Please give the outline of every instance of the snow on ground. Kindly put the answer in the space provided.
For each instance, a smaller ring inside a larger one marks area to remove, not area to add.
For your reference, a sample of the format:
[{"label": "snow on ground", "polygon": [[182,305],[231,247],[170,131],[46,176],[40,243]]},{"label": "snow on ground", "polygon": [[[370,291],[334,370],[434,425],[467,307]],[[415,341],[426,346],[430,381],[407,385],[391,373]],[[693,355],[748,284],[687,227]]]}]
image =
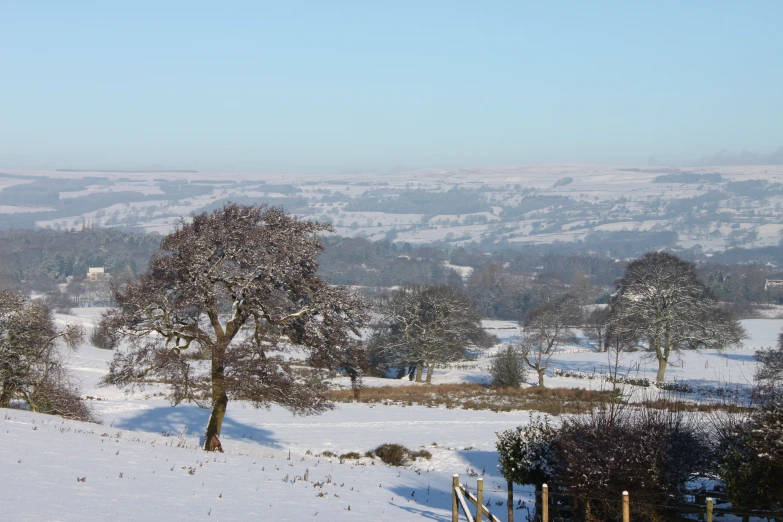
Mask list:
[{"label": "snow on ground", "polygon": [[56,209],[49,207],[20,206],[0,205],[0,214],[26,213],[33,212],[37,212],[52,211]]},{"label": "snow on ground", "polygon": [[[16,410],[1,410],[0,427],[3,449],[0,453],[0,513],[15,513],[20,519],[95,520],[200,519],[239,520],[269,518],[280,520],[450,520],[450,483],[453,472],[475,488],[475,479],[467,473],[485,474],[486,496],[503,520],[506,508],[493,505],[505,497],[505,483],[496,471],[495,433],[529,422],[529,411],[497,412],[395,405],[343,403],[320,416],[296,417],[279,407],[259,411],[241,402],[230,402],[221,438],[226,454],[205,454],[199,446],[209,412],[192,405],[170,406],[157,386],[127,394],[121,390],[97,386],[113,353],[85,346],[65,355],[75,379],[103,424],[94,425]],[[783,320],[762,319],[742,321],[750,336],[744,348],[720,352],[687,353],[669,368],[668,378],[695,385],[747,384],[754,373],[753,350],[775,344]],[[419,460],[404,468],[387,467],[377,459],[344,460],[319,455],[326,450],[338,454],[355,451],[361,454],[387,441],[401,443],[412,449],[424,448],[432,453],[432,460]],[[552,367],[590,372],[609,364],[606,354],[596,353],[586,339],[579,344],[566,347],[553,360]],[[437,370],[432,382],[486,382],[490,357],[500,345],[475,361],[453,364]],[[634,353],[622,355],[621,370],[647,376],[654,374],[655,366]],[[101,308],[78,308],[73,315],[56,315],[59,324],[77,321],[89,328],[98,320]],[[483,326],[506,343],[518,334],[513,322],[487,320]],[[546,375],[548,386],[599,387],[593,380],[550,376]],[[367,385],[411,385],[407,380],[367,378]],[[532,501],[532,491],[526,488],[516,491],[516,500]],[[528,512],[516,511],[521,520]]]}]

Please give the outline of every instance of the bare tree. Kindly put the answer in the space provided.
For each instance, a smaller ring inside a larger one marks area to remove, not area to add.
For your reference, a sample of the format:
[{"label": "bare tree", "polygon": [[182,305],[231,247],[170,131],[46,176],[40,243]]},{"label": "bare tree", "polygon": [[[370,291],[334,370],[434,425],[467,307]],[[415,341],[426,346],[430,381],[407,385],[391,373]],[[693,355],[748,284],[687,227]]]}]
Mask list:
[{"label": "bare tree", "polygon": [[369,343],[371,350],[397,365],[417,364],[416,380],[421,383],[422,369],[427,368],[426,382],[430,384],[435,363],[444,363],[464,359],[464,349],[470,346],[489,347],[496,339],[485,332],[481,326],[480,317],[464,294],[451,286],[430,286],[410,285],[385,295],[379,300],[377,308],[382,318],[375,328]]},{"label": "bare tree", "polygon": [[219,438],[229,398],[249,401],[257,407],[279,404],[296,414],[315,414],[333,407],[325,397],[326,385],[297,376],[283,354],[295,343],[304,349],[312,365],[330,368],[349,367],[359,373],[361,365],[351,360],[357,354],[358,330],[364,320],[362,299],[344,287],[332,286],[318,278],[316,257],[323,247],[315,233],[332,230],[328,224],[299,220],[284,213],[282,209],[229,204],[218,210],[194,216],[191,223],[182,222],[176,231],[165,238],[147,273],[114,292],[118,307],[105,314],[103,321],[107,329],[130,341],[130,349],[117,351],[103,384],[131,388],[153,380],[169,384],[172,404],[189,401],[212,409],[205,435],[205,450],[222,451]]},{"label": "bare tree", "polygon": [[705,284],[697,278],[694,265],[668,253],[662,252],[650,252],[629,264],[619,284],[619,289],[611,301],[610,327],[617,337],[645,339],[648,349],[658,361],[657,381],[663,381],[670,355],[682,349],[722,348],[739,343],[746,333],[735,318],[722,309]]},{"label": "bare tree", "polygon": [[73,324],[61,330],[55,327],[51,311],[41,300],[27,300],[21,294],[0,289],[0,407],[9,408],[14,400],[21,401],[32,411],[54,414],[78,420],[93,420],[91,414],[70,382],[57,350],[57,344],[60,340],[73,349],[83,340],[82,330]]},{"label": "bare tree", "polygon": [[581,323],[581,310],[576,300],[569,294],[565,294],[544,304],[530,312],[524,322],[521,338],[517,343],[518,349],[522,354],[526,364],[536,371],[538,378],[539,386],[544,387],[544,377],[549,361],[560,345],[576,341],[572,326]]},{"label": "bare tree", "polygon": [[590,339],[596,341],[598,352],[608,350],[607,339],[607,325],[609,317],[609,308],[601,306],[593,309],[586,314],[584,329],[586,336]]}]

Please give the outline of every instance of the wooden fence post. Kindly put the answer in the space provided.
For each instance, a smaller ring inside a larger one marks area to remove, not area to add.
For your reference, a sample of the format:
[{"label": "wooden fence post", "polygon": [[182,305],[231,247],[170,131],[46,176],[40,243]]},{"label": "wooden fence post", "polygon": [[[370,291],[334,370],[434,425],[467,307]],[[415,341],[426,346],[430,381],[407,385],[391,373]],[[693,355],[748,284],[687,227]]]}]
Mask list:
[{"label": "wooden fence post", "polygon": [[542,488],[542,522],[549,522],[549,502],[548,485],[543,483]]},{"label": "wooden fence post", "polygon": [[623,491],[622,496],[622,502],[623,522],[630,522],[630,510],[629,495],[628,491]]},{"label": "wooden fence post", "polygon": [[459,522],[459,508],[458,504],[457,495],[455,488],[459,486],[459,475],[454,473],[452,481],[452,522]]},{"label": "wooden fence post", "polygon": [[707,522],[713,522],[713,505],[714,503],[713,498],[709,497],[706,500],[706,504]]},{"label": "wooden fence post", "polygon": [[483,505],[483,478],[477,478],[477,494],[476,519],[475,517],[476,522],[481,522],[483,513],[482,509]]}]

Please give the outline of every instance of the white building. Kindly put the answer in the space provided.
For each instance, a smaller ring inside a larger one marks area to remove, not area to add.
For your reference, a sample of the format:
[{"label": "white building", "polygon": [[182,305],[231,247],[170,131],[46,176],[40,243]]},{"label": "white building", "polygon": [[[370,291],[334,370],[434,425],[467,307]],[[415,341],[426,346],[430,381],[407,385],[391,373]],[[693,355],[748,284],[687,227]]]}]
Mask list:
[{"label": "white building", "polygon": [[105,277],[104,267],[89,267],[87,275],[87,279],[90,281],[99,281],[104,279]]}]

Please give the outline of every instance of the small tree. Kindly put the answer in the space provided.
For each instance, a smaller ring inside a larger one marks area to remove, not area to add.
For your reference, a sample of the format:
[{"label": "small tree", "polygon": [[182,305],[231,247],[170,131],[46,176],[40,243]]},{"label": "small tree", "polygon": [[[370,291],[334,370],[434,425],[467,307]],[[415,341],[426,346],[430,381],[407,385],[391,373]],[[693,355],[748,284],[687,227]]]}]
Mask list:
[{"label": "small tree", "polygon": [[645,339],[648,349],[658,361],[657,381],[663,381],[671,353],[685,349],[715,348],[719,349],[739,343],[746,333],[735,318],[720,308],[719,303],[712,296],[706,285],[698,279],[694,265],[666,252],[650,252],[628,265],[619,285],[619,290],[611,302],[610,328],[618,337]]},{"label": "small tree", "polygon": [[560,345],[576,341],[571,325],[581,323],[581,311],[577,303],[570,294],[566,294],[532,310],[525,320],[521,338],[517,343],[517,347],[527,365],[537,372],[539,386],[544,387],[544,376],[550,360]]},{"label": "small tree", "polygon": [[326,385],[313,379],[305,380],[294,373],[291,362],[281,355],[295,344],[303,348],[313,366],[348,369],[358,373],[362,365],[353,360],[363,316],[361,299],[344,287],[332,286],[318,278],[316,257],[323,247],[315,233],[332,230],[329,225],[299,220],[284,213],[282,209],[229,204],[212,212],[194,216],[191,223],[182,222],[175,232],[165,237],[146,274],[114,291],[118,307],[104,315],[102,328],[130,341],[130,348],[116,353],[103,384],[131,388],[152,381],[169,384],[172,404],[190,400],[203,407],[212,407],[206,430],[204,450],[222,451],[219,438],[229,399],[247,400],[257,407],[279,404],[296,414],[315,414],[333,407],[325,397]]},{"label": "small tree", "polygon": [[508,345],[499,351],[492,361],[490,368],[490,374],[492,378],[492,385],[499,387],[511,387],[518,388],[527,379],[527,369],[524,358],[520,352],[513,345]]},{"label": "small tree", "polygon": [[83,338],[81,328],[72,325],[60,330],[55,327],[50,309],[40,300],[26,300],[21,294],[0,289],[0,407],[9,408],[14,400],[21,401],[32,411],[58,415],[71,419],[87,421],[93,420],[89,411],[72,385],[61,361],[56,348],[58,341],[64,342],[68,347],[76,348]]},{"label": "small tree", "polygon": [[509,521],[513,520],[513,484],[534,484],[537,490],[551,477],[555,467],[556,456],[553,445],[556,435],[556,430],[550,426],[547,417],[531,416],[530,421],[527,426],[507,430],[497,434],[496,448],[499,455],[499,461],[498,470],[507,481]]},{"label": "small tree", "polygon": [[377,310],[381,316],[368,343],[373,357],[383,359],[399,366],[413,364],[417,366],[416,380],[420,383],[423,367],[427,368],[427,383],[431,383],[434,363],[444,363],[463,359],[465,349],[471,346],[487,348],[497,339],[486,333],[481,326],[481,319],[466,296],[459,290],[446,285],[436,286],[410,285],[382,296],[377,303]]}]

